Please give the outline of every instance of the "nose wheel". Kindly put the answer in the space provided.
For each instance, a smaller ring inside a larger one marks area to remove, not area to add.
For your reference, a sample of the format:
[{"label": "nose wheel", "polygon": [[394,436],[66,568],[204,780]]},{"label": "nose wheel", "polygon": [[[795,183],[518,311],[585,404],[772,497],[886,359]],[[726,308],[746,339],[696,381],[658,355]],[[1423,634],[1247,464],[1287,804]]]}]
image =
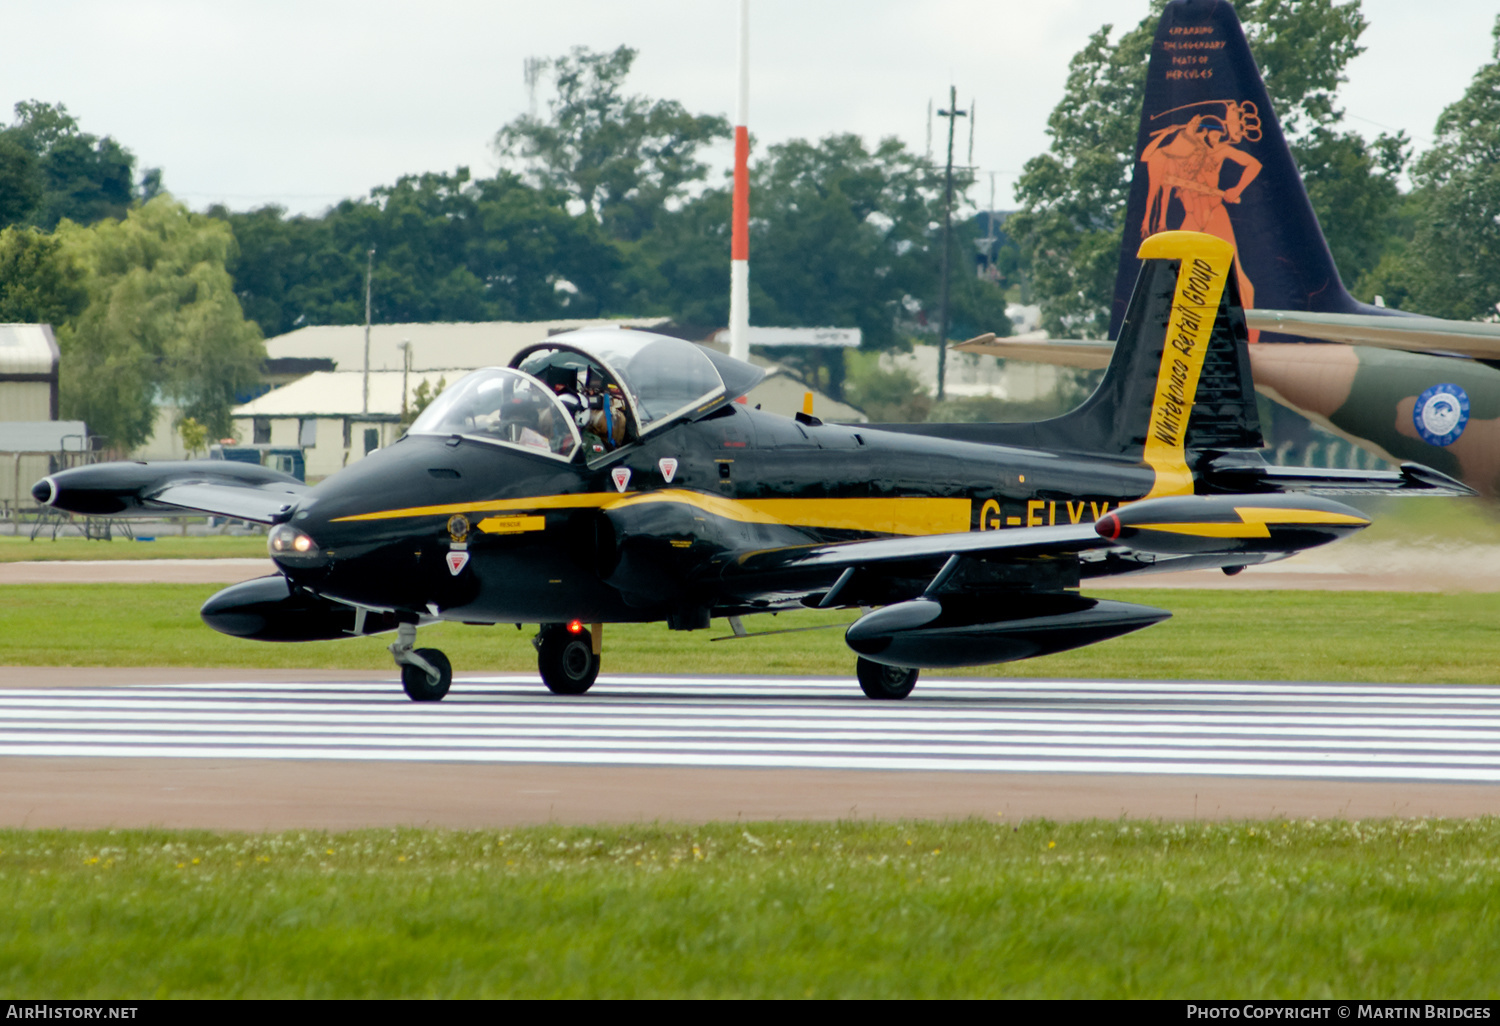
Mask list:
[{"label": "nose wheel", "polygon": [[597,677],[601,664],[601,657],[595,650],[594,639],[588,628],[574,632],[559,624],[544,625],[534,640],[538,653],[538,668],[544,684],[556,695],[581,695],[588,691]]},{"label": "nose wheel", "polygon": [[440,701],[448,692],[452,681],[451,661],[440,650],[429,648],[415,649],[416,624],[404,623],[398,626],[396,641],[388,647],[401,671],[403,690],[413,701],[426,702]]},{"label": "nose wheel", "polygon": [[416,649],[410,655],[423,659],[431,667],[431,671],[413,662],[401,666],[402,685],[405,692],[413,701],[426,702],[439,701],[448,693],[452,678],[451,663],[444,653],[436,649]]}]

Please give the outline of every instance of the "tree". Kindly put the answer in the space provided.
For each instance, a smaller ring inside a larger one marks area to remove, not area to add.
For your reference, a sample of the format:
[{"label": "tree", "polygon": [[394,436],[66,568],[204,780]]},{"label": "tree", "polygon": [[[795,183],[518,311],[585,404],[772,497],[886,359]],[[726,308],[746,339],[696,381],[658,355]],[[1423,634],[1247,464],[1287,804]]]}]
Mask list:
[{"label": "tree", "polygon": [[209,433],[207,427],[199,422],[194,418],[189,416],[181,419],[176,427],[185,451],[190,455],[195,452],[202,451],[206,452],[208,447]]},{"label": "tree", "polygon": [[64,249],[57,237],[31,228],[13,226],[0,231],[0,323],[41,323],[60,325],[82,312],[88,301],[84,270]]},{"label": "tree", "polygon": [[27,223],[42,203],[43,187],[40,165],[35,155],[9,132],[0,132],[0,226]]},{"label": "tree", "polygon": [[[32,183],[42,193],[32,215],[36,224],[49,230],[65,218],[81,224],[90,224],[105,218],[121,218],[137,196],[134,180],[135,156],[113,139],[82,132],[63,104],[48,104],[33,100],[16,103],[17,122],[2,134],[34,156],[40,179]],[[160,189],[160,171],[147,171],[154,189]],[[5,167],[4,147],[0,145],[0,167]]]},{"label": "tree", "polygon": [[1388,303],[1435,317],[1495,319],[1500,303],[1500,20],[1496,20],[1491,62],[1480,67],[1462,98],[1442,111],[1435,128],[1436,142],[1412,167],[1416,188],[1408,214],[1412,227],[1411,243],[1385,261],[1367,281],[1366,290],[1382,293]]},{"label": "tree", "polygon": [[64,253],[86,270],[89,301],[82,313],[59,328],[58,341],[63,353],[60,388],[63,417],[85,420],[93,433],[106,436],[115,448],[127,451],[146,441],[153,431],[158,395],[174,400],[183,416],[195,419],[217,438],[230,433],[230,410],[237,395],[255,383],[265,354],[258,329],[244,318],[225,267],[234,245],[232,233],[222,222],[191,212],[164,193],[130,212],[123,221],[107,220],[87,228],[64,220],[56,233]]},{"label": "tree", "polygon": [[689,114],[678,102],[623,94],[625,83],[638,51],[624,45],[607,54],[577,47],[567,56],[548,61],[557,92],[549,102],[546,120],[525,114],[499,130],[493,144],[501,157],[520,161],[535,185],[560,190],[577,201],[613,238],[635,240],[648,232],[663,211],[685,195],[690,184],[704,179],[707,167],[697,156],[702,145],[730,136],[728,121],[721,116]]},{"label": "tree", "polygon": [[373,190],[368,199],[344,200],[321,217],[287,217],[281,208],[268,207],[240,214],[216,207],[208,213],[231,224],[240,247],[230,266],[244,311],[272,336],[305,324],[348,324],[363,321],[366,258],[374,247],[373,313],[382,322],[465,321],[597,316],[614,309],[621,269],[621,256],[591,217],[569,214],[562,194],[535,189],[510,172],[473,182],[466,167],[453,172],[412,175]]},{"label": "tree", "polygon": [[[1113,25],[1104,25],[1073,58],[1064,97],[1049,116],[1050,151],[1027,162],[1016,191],[1024,209],[1007,220],[1007,229],[1022,246],[1035,298],[1043,305],[1044,325],[1050,332],[1103,335],[1107,327],[1126,203],[1136,159],[1135,147],[1151,45],[1165,0],[1152,0],[1149,14],[1113,42]],[[1340,130],[1336,96],[1347,62],[1363,50],[1357,42],[1366,25],[1358,0],[1340,5],[1333,0],[1242,0],[1235,6],[1342,276],[1353,283],[1380,260],[1390,219],[1400,201],[1395,181],[1403,154],[1404,139],[1384,137],[1372,147],[1356,134]]]},{"label": "tree", "polygon": [[[802,326],[832,325],[860,327],[866,348],[880,350],[909,345],[909,334],[934,327],[940,286],[941,174],[896,139],[885,139],[870,149],[857,135],[835,135],[815,144],[799,140],[771,147],[753,173],[754,217],[751,228],[751,306],[756,324]],[[974,224],[968,220],[954,221],[951,311],[954,332],[989,330],[1008,333],[1003,294],[993,283],[977,279],[962,255],[973,251]],[[810,381],[839,395],[843,371],[843,355],[835,350],[813,350],[801,356],[802,369]]]}]

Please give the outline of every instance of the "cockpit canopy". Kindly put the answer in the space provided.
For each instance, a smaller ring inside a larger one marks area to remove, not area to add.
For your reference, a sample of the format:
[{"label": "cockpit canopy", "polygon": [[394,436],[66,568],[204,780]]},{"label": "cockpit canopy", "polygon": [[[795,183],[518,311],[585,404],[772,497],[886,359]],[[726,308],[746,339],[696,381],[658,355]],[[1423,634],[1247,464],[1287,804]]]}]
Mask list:
[{"label": "cockpit canopy", "polygon": [[765,371],[677,338],[632,330],[596,329],[560,334],[520,352],[510,365],[550,383],[558,371],[591,374],[620,393],[638,438],[681,418],[700,415],[743,394],[765,377]]},{"label": "cockpit canopy", "polygon": [[461,435],[571,461],[581,449],[588,459],[602,457],[680,419],[699,417],[744,394],[766,375],[763,370],[677,338],[637,331],[596,329],[561,334],[520,351],[508,368],[488,368],[468,375],[443,392],[413,423],[410,434]]},{"label": "cockpit canopy", "polygon": [[419,416],[408,431],[413,434],[462,435],[513,446],[570,461],[581,443],[577,428],[556,394],[537,379],[510,368],[486,368],[469,374],[442,392]]}]

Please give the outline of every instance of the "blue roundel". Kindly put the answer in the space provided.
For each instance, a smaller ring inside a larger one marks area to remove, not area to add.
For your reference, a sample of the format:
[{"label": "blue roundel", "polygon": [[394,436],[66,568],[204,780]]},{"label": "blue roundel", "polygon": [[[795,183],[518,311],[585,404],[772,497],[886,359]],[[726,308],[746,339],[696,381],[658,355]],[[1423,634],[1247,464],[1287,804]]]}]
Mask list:
[{"label": "blue roundel", "polygon": [[1470,401],[1465,391],[1457,385],[1444,383],[1430,387],[1418,396],[1413,412],[1413,422],[1418,435],[1429,444],[1447,446],[1456,441],[1464,431],[1470,415]]}]

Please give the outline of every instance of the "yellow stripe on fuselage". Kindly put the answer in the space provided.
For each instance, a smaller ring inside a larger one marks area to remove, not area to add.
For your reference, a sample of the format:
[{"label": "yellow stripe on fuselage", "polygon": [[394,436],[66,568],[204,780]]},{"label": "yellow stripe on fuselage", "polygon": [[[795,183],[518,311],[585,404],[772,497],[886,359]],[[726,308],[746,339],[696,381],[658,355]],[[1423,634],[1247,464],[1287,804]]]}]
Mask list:
[{"label": "yellow stripe on fuselage", "polygon": [[595,508],[623,508],[646,503],[674,502],[689,505],[715,516],[743,523],[776,524],[820,529],[860,531],[883,534],[918,535],[966,532],[970,529],[971,501],[965,498],[938,498],[916,497],[872,498],[766,499],[739,500],[683,489],[668,489],[644,493],[582,493],[387,510],[338,518],[338,523],[464,514]]},{"label": "yellow stripe on fuselage", "polygon": [[1193,478],[1184,456],[1185,436],[1207,350],[1233,258],[1233,247],[1222,240],[1199,232],[1163,232],[1145,239],[1137,252],[1140,259],[1177,259],[1181,261],[1155,390],[1143,459],[1155,472],[1154,485],[1144,498],[1193,494]]},{"label": "yellow stripe on fuselage", "polygon": [[620,497],[617,493],[582,493],[566,495],[536,496],[527,498],[485,501],[405,508],[373,512],[336,518],[334,522],[355,522],[433,516],[498,512],[519,512],[539,510],[603,507]]}]

